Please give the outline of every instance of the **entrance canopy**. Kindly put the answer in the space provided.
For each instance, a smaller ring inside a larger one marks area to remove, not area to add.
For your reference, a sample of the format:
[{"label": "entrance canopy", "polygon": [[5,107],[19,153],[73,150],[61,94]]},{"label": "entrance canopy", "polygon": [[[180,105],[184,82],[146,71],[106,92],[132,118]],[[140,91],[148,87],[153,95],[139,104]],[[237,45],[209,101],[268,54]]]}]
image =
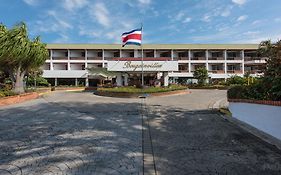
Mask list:
[{"label": "entrance canopy", "polygon": [[123,59],[108,61],[107,71],[126,72],[141,72],[142,70],[142,65],[143,67],[143,71],[146,72],[163,72],[174,71],[178,71],[178,61],[171,61],[167,59],[154,58],[146,59],[143,60],[143,65],[141,59],[142,58],[125,58]]}]

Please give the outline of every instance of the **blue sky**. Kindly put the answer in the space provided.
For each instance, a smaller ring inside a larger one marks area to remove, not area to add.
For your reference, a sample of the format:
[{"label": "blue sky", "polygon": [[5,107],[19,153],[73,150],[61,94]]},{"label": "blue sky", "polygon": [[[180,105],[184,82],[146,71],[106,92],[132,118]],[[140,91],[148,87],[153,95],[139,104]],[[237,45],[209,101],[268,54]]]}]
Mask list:
[{"label": "blue sky", "polygon": [[281,0],[8,0],[0,0],[0,21],[9,27],[21,21],[25,21],[28,25],[31,37],[40,35],[43,41],[47,43],[121,43],[121,33],[139,27],[142,21],[144,29],[143,43],[258,43],[262,40],[271,39],[275,41],[281,38]]}]

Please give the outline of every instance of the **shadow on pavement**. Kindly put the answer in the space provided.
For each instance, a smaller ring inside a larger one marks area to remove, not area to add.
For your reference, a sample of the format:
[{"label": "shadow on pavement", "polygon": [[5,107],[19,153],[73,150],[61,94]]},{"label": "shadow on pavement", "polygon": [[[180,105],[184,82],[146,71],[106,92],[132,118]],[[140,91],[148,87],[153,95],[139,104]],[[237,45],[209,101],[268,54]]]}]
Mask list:
[{"label": "shadow on pavement", "polygon": [[43,103],[33,106],[5,109],[0,111],[0,174],[102,174],[141,174],[142,170],[142,133],[141,118],[139,114],[140,104],[136,103],[93,104],[68,102],[66,103]]}]

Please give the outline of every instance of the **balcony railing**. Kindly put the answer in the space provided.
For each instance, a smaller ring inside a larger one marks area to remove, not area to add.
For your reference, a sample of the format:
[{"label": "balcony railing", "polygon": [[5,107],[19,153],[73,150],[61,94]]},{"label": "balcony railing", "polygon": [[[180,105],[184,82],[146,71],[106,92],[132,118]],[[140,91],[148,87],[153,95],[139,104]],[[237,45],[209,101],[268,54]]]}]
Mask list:
[{"label": "balcony railing", "polygon": [[240,57],[227,57],[227,60],[242,60],[242,58]]},{"label": "balcony railing", "polygon": [[206,57],[192,57],[191,60],[206,60]]},{"label": "balcony railing", "polygon": [[68,60],[68,57],[53,57],[52,60]]},{"label": "balcony railing", "polygon": [[224,58],[222,57],[209,57],[208,60],[224,60]]},{"label": "balcony railing", "polygon": [[70,60],[85,60],[85,57],[70,57]]},{"label": "balcony railing", "polygon": [[209,70],[208,72],[216,74],[224,74],[226,72],[223,70]]},{"label": "balcony railing", "polygon": [[173,60],[189,60],[189,58],[187,57],[174,57]]},{"label": "balcony railing", "polygon": [[244,60],[247,61],[253,61],[257,60],[261,61],[265,61],[267,59],[264,57],[244,57]]},{"label": "balcony railing", "polygon": [[242,74],[244,72],[241,70],[227,70],[227,73],[238,74]]},{"label": "balcony railing", "polygon": [[102,57],[87,57],[87,60],[102,60]]}]

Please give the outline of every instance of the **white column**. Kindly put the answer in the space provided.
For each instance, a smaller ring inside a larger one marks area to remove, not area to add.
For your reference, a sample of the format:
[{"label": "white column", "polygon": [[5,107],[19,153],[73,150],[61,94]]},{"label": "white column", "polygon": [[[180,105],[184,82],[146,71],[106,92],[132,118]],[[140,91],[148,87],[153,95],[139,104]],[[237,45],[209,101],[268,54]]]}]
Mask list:
[{"label": "white column", "polygon": [[85,50],[85,70],[88,66],[88,61],[87,63],[88,56],[88,52],[86,48]]},{"label": "white column", "polygon": [[122,58],[122,50],[120,49],[119,55],[120,53],[120,58]]},{"label": "white column", "polygon": [[88,87],[89,87],[89,79],[90,78],[86,77],[85,82],[85,86]]},{"label": "white column", "polygon": [[225,74],[227,74],[227,50],[224,50],[224,64],[225,62],[224,66]]},{"label": "white column", "polygon": [[169,79],[168,72],[163,72],[164,82],[164,86],[168,86],[169,84]]},{"label": "white column", "polygon": [[53,50],[51,48],[50,53],[50,70],[54,70],[53,63]]},{"label": "white column", "polygon": [[188,50],[188,58],[189,62],[188,60],[188,65],[189,73],[191,73],[191,50]]},{"label": "white column", "polygon": [[102,67],[104,67],[104,65],[105,59],[104,61],[105,58],[104,53],[104,49],[102,49]]},{"label": "white column", "polygon": [[117,73],[116,80],[117,86],[122,86],[122,76],[120,72],[118,75]]},{"label": "white column", "polygon": [[172,61],[174,57],[174,53],[172,48],[171,53],[171,59]]},{"label": "white column", "polygon": [[75,78],[75,86],[78,86],[78,80],[79,79]]},{"label": "white column", "polygon": [[157,56],[157,53],[155,48],[154,50],[154,58],[158,57]]},{"label": "white column", "polygon": [[128,86],[128,74],[125,74],[124,77],[124,86]]},{"label": "white column", "polygon": [[244,50],[241,51],[242,63],[242,70],[243,76],[245,72],[244,71]]},{"label": "white column", "polygon": [[209,71],[208,62],[208,56],[209,58],[208,50],[205,51],[206,63],[206,67],[207,71]]},{"label": "white column", "polygon": [[55,78],[55,86],[57,86],[58,85],[57,80],[57,78]]},{"label": "white column", "polygon": [[67,65],[69,71],[70,69],[71,71],[70,62],[70,50],[68,48],[68,62],[67,63],[68,67]]}]

